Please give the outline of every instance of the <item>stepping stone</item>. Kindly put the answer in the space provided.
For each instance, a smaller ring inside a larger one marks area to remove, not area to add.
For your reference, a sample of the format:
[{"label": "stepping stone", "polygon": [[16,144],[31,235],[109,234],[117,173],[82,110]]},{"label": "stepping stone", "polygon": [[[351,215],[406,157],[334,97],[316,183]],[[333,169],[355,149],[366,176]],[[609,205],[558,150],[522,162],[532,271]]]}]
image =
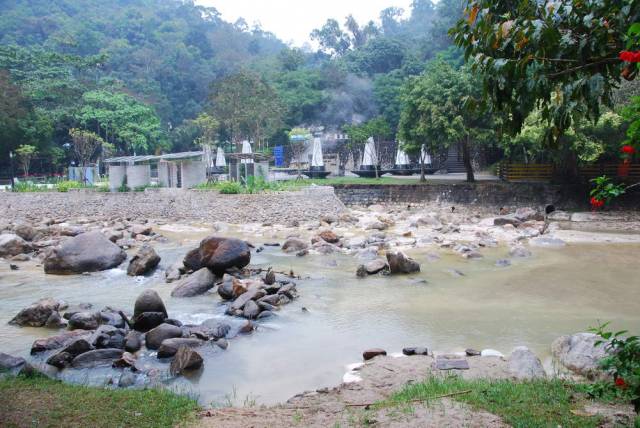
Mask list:
[{"label": "stepping stone", "polygon": [[436,361],[436,369],[441,370],[469,370],[469,365],[467,359],[449,359],[437,358]]}]

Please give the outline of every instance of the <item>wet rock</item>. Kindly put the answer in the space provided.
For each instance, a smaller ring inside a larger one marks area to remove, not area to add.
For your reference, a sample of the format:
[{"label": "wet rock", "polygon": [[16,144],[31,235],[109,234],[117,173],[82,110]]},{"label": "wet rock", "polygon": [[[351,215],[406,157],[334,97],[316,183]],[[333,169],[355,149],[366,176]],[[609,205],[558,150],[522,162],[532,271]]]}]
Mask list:
[{"label": "wet rock", "polygon": [[309,245],[304,241],[298,238],[292,237],[286,240],[282,246],[282,250],[286,253],[297,253],[308,249]]},{"label": "wet rock", "polygon": [[465,351],[465,354],[468,356],[480,356],[481,354],[481,352],[471,348],[467,348]]},{"label": "wet rock", "polygon": [[125,336],[124,343],[124,348],[127,352],[134,353],[141,349],[142,345],[142,336],[139,332],[135,331],[131,331]]},{"label": "wet rock", "polygon": [[173,325],[178,327],[182,327],[182,322],[176,319],[168,318],[164,320],[165,323]]},{"label": "wet rock", "polygon": [[243,316],[248,319],[256,319],[258,315],[259,315],[261,310],[259,306],[252,300],[250,300],[244,305],[243,310]]},{"label": "wet rock", "polygon": [[92,345],[89,342],[86,338],[75,338],[68,344],[63,348],[61,352],[68,352],[71,356],[75,357],[81,354],[89,351],[93,349]]},{"label": "wet rock", "polygon": [[523,222],[514,216],[516,215],[504,215],[506,216],[502,216],[494,218],[494,223],[493,221],[494,226],[500,226],[511,225],[515,227],[519,226],[519,225]]},{"label": "wet rock", "polygon": [[63,347],[67,343],[74,338],[83,337],[88,337],[91,335],[91,331],[80,330],[75,330],[62,333],[58,335],[52,336],[45,338],[37,339],[33,344],[31,350],[31,355],[50,350],[58,349]]},{"label": "wet rock", "polygon": [[234,280],[236,279],[226,273],[223,278],[223,282],[219,285],[217,291],[221,298],[225,300],[230,300],[234,298]]},{"label": "wet rock", "polygon": [[50,253],[44,258],[44,272],[50,274],[77,274],[85,272],[92,272],[110,269],[119,266],[126,258],[126,253],[119,247],[107,239],[103,234],[98,231],[94,231],[81,234],[66,241],[60,246],[52,249]]},{"label": "wet rock", "polygon": [[383,259],[377,259],[369,262],[364,265],[366,270],[367,274],[371,275],[376,274],[388,268],[388,266],[387,262]]},{"label": "wet rock", "polygon": [[547,236],[541,236],[529,240],[530,245],[538,247],[555,248],[561,248],[567,245],[566,242],[558,238],[554,238]]},{"label": "wet rock", "polygon": [[182,329],[176,326],[168,324],[161,324],[148,332],[145,337],[146,341],[146,347],[149,349],[158,349],[164,340],[172,338],[178,338],[182,336]]},{"label": "wet rock", "polygon": [[122,231],[108,230],[103,230],[102,234],[103,233],[107,239],[114,243],[117,243],[124,236]]},{"label": "wet rock", "polygon": [[387,252],[386,256],[389,268],[391,274],[408,274],[418,272],[420,271],[420,265],[414,260],[408,257],[402,252]]},{"label": "wet rock", "polygon": [[172,297],[194,297],[203,294],[215,286],[216,276],[206,267],[198,270],[180,281],[174,289],[171,294]]},{"label": "wet rock", "polygon": [[34,303],[28,307],[21,310],[9,323],[12,325],[36,327],[41,327],[45,325],[53,313],[57,313],[60,303],[52,298],[45,298]]},{"label": "wet rock", "polygon": [[116,360],[112,363],[112,367],[117,368],[134,368],[135,370],[135,364],[137,360],[135,356],[129,352],[124,352],[120,358]]},{"label": "wet rock", "polygon": [[233,302],[230,307],[232,310],[236,310],[241,309],[245,306],[246,303],[250,301],[259,299],[265,296],[267,294],[262,289],[252,288],[240,296],[235,300]]},{"label": "wet rock", "polygon": [[200,346],[204,343],[202,340],[195,338],[171,338],[163,341],[158,350],[157,357],[160,358],[169,358],[175,355],[181,347],[195,348]]},{"label": "wet rock", "polygon": [[530,207],[525,207],[523,208],[518,208],[514,215],[515,218],[523,222],[534,220],[535,221],[544,221],[544,215],[536,210]]},{"label": "wet rock", "polygon": [[225,337],[230,333],[231,327],[229,324],[223,323],[216,319],[210,319],[204,321],[201,325],[201,327],[206,328],[209,335],[211,339],[217,339]]},{"label": "wet rock", "polygon": [[239,328],[238,333],[244,334],[251,333],[254,329],[255,328],[254,324],[250,321],[249,320]]},{"label": "wet rock", "polygon": [[225,350],[228,348],[229,344],[229,343],[226,339],[222,338],[217,340],[216,339],[215,343],[219,348]]},{"label": "wet rock", "polygon": [[276,294],[272,294],[263,297],[257,300],[258,304],[262,304],[265,303],[270,305],[275,306],[279,305],[280,301],[280,296]]},{"label": "wet rock", "polygon": [[539,378],[544,378],[546,375],[543,367],[540,361],[533,352],[526,347],[517,347],[512,352],[508,360],[508,365],[511,376],[518,380],[529,380]]},{"label": "wet rock", "polygon": [[63,328],[67,326],[67,324],[64,320],[59,313],[60,312],[54,311],[48,318],[45,324],[45,327],[50,328]]},{"label": "wet rock", "polygon": [[194,350],[186,346],[181,346],[178,350],[170,366],[170,372],[173,376],[184,373],[185,371],[196,370],[202,367],[203,363],[203,358]]},{"label": "wet rock", "polygon": [[167,313],[166,308],[162,300],[156,291],[149,289],[142,292],[137,298],[134,305],[134,318],[145,312],[159,312],[163,313],[165,318],[168,317]]},{"label": "wet rock", "polygon": [[78,312],[73,315],[69,320],[69,329],[72,330],[80,329],[85,330],[93,330],[97,329],[100,324],[100,318],[98,314],[93,312]]},{"label": "wet rock", "polygon": [[165,272],[165,280],[167,283],[171,283],[175,281],[179,280],[184,273],[184,266],[182,260],[178,260],[171,265]]},{"label": "wet rock", "polygon": [[428,349],[425,347],[407,347],[402,350],[403,354],[408,356],[421,355],[429,355],[428,353]]},{"label": "wet rock", "polygon": [[146,274],[156,268],[161,259],[152,247],[145,244],[138,251],[131,259],[126,273],[131,276],[137,276]]},{"label": "wet rock", "polygon": [[152,231],[152,227],[148,225],[145,225],[137,224],[131,227],[131,236],[135,238],[136,236],[141,235],[145,236],[150,235]]},{"label": "wet rock", "polygon": [[124,351],[121,349],[99,349],[97,350],[93,350],[79,355],[72,360],[71,366],[75,368],[89,368],[106,365],[111,366],[114,360],[120,359]]},{"label": "wet rock", "polygon": [[31,257],[27,254],[19,254],[12,257],[11,256],[11,261],[18,262],[26,262],[31,260]]},{"label": "wet rock", "polygon": [[249,245],[244,241],[232,238],[208,237],[202,241],[197,249],[191,251],[186,255],[183,263],[186,268],[195,271],[205,267],[218,276],[222,276],[228,269],[235,268],[242,269],[250,263],[251,255]]},{"label": "wet rock", "polygon": [[552,355],[559,364],[568,370],[578,375],[591,379],[595,379],[602,373],[599,366],[599,361],[607,355],[604,343],[596,347],[595,344],[601,337],[591,333],[579,333],[571,335],[563,336],[555,340],[551,346]]},{"label": "wet rock", "polygon": [[495,266],[498,267],[506,267],[511,266],[511,261],[507,259],[500,259],[496,261]]},{"label": "wet rock", "polygon": [[256,319],[260,320],[263,319],[269,318],[275,315],[271,310],[262,310],[264,311],[260,312]]},{"label": "wet rock", "polygon": [[[78,304],[69,306],[64,312],[63,317],[64,319],[68,320],[76,313],[81,312],[85,312],[91,310],[94,306],[90,303],[80,303]],[[62,310],[61,307],[60,310]]]},{"label": "wet rock", "polygon": [[0,372],[8,372],[12,374],[16,375],[24,369],[27,365],[25,358],[11,356],[11,355],[0,352]]},{"label": "wet rock", "polygon": [[296,253],[296,256],[299,257],[303,257],[308,255],[309,254],[309,250],[307,248]]},{"label": "wet rock", "polygon": [[382,355],[382,356],[386,356],[387,354],[385,350],[378,348],[373,348],[371,349],[365,350],[363,353],[363,359],[366,361],[373,359],[374,357]]},{"label": "wet rock", "polygon": [[117,328],[125,328],[125,321],[120,313],[112,310],[101,310],[98,314],[100,320],[100,324],[113,326]]},{"label": "wet rock", "polygon": [[146,332],[164,323],[166,316],[163,312],[143,312],[137,317],[133,319],[133,326],[134,330],[141,332]]},{"label": "wet rock", "polygon": [[339,242],[339,237],[332,231],[326,230],[328,231],[323,231],[317,236],[320,238],[324,241],[331,244],[334,244]]},{"label": "wet rock", "polygon": [[272,285],[275,283],[276,279],[275,273],[270,269],[269,269],[266,274],[263,280],[263,282],[267,285]]},{"label": "wet rock", "polygon": [[32,227],[32,226],[25,223],[20,223],[14,227],[14,233],[18,236],[26,241],[33,241],[39,233],[36,228]]},{"label": "wet rock", "polygon": [[74,357],[70,353],[66,352],[59,352],[49,357],[46,361],[46,364],[53,366],[59,369],[64,369],[70,365]]},{"label": "wet rock", "polygon": [[126,372],[123,372],[119,379],[118,383],[118,387],[121,388],[127,388],[132,386],[136,384],[137,376],[133,373],[125,371]]},{"label": "wet rock", "polygon": [[32,251],[32,246],[22,238],[14,234],[0,234],[0,257],[15,256],[19,254],[27,253]]},{"label": "wet rock", "polygon": [[107,325],[101,325],[91,338],[93,346],[96,348],[111,348],[124,349],[126,333],[124,329],[120,329]]},{"label": "wet rock", "polygon": [[530,250],[525,247],[520,245],[516,245],[511,247],[509,253],[511,257],[523,258],[530,257],[532,254]]}]

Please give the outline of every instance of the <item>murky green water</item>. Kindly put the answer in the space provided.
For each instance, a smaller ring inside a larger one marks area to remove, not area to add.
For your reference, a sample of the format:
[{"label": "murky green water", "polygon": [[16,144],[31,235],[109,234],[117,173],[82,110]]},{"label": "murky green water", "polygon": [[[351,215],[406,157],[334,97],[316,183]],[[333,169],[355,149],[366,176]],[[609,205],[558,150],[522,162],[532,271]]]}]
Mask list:
[{"label": "murky green water", "polygon": [[[533,249],[533,258],[514,260],[511,267],[501,268],[494,266],[497,259],[507,257],[508,248],[485,250],[483,259],[470,261],[443,250],[420,250],[410,253],[423,265],[421,274],[404,277],[372,277],[359,281],[354,274],[358,261],[346,255],[296,257],[282,254],[278,248],[265,247],[265,252],[253,256],[252,264],[294,271],[309,277],[299,282],[300,298],[279,312],[278,317],[262,324],[255,334],[234,339],[226,352],[204,348],[205,368],[198,378],[173,382],[177,387],[196,392],[203,404],[226,402],[228,396],[240,405],[247,396],[261,403],[281,402],[299,392],[340,383],[347,364],[360,361],[363,349],[382,346],[389,352],[399,352],[405,346],[424,346],[438,350],[461,350],[466,347],[498,349],[506,354],[515,346],[527,345],[543,358],[548,358],[550,343],[560,335],[580,331],[602,320],[611,320],[615,326],[640,331],[640,280],[639,269],[640,245],[570,245],[561,249]],[[172,284],[165,284],[162,269],[153,277],[142,279],[128,278],[122,269],[85,276],[61,277],[44,275],[40,268],[0,272],[0,351],[27,356],[33,340],[50,333],[45,329],[17,328],[6,324],[18,310],[40,298],[50,296],[73,303],[90,302],[99,308],[109,305],[131,310],[136,296],[147,287],[155,288],[165,300],[170,316],[186,322],[197,322],[214,317],[225,317],[216,294],[189,299],[170,298]],[[157,246],[164,268],[189,250],[205,232],[177,234],[183,245],[167,244]],[[88,381],[86,372],[65,375],[71,380]],[[274,239],[244,235],[256,244]],[[107,370],[95,376],[108,376]]]}]

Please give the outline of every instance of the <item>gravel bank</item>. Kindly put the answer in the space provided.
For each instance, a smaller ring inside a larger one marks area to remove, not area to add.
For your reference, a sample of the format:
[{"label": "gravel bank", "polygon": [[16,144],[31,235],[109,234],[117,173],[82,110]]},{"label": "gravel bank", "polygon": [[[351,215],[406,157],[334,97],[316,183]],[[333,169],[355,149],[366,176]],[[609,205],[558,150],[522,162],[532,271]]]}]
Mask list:
[{"label": "gravel bank", "polygon": [[155,190],[136,193],[102,193],[96,192],[44,193],[1,193],[0,198],[0,217],[6,221],[27,220],[40,220],[44,218],[106,218],[159,219],[167,221],[196,221],[213,222],[218,221],[237,224],[256,222],[268,222],[280,224],[289,224],[295,221],[317,220],[321,215],[338,214],[344,210],[344,206],[335,195],[332,187],[311,187],[300,191],[239,195],[223,195],[210,191],[187,191]]}]

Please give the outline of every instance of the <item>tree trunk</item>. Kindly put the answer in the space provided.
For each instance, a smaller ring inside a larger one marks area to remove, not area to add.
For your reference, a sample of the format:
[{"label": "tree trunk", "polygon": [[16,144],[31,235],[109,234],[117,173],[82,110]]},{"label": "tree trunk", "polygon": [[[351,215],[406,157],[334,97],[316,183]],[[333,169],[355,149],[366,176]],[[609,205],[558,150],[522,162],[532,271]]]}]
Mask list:
[{"label": "tree trunk", "polygon": [[421,157],[421,171],[420,182],[424,183],[425,181],[426,183],[425,171],[425,167],[424,158],[421,153],[420,159]]},{"label": "tree trunk", "polygon": [[463,158],[463,162],[466,170],[467,178],[467,182],[474,182],[475,180],[474,174],[471,161],[470,146],[470,137],[468,134],[464,140],[463,138],[462,144]]}]

